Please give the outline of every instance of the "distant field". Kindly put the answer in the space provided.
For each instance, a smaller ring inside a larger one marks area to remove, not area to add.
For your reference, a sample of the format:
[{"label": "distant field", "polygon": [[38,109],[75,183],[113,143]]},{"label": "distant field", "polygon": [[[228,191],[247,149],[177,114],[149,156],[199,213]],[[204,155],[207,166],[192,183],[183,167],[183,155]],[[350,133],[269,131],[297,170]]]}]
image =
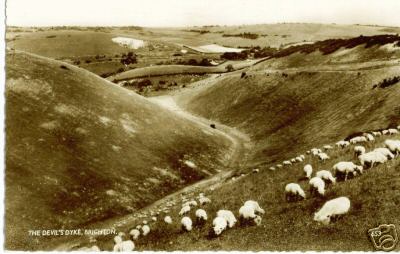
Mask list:
[{"label": "distant field", "polygon": [[110,80],[115,80],[115,81],[152,76],[174,75],[179,74],[195,74],[218,73],[222,73],[227,72],[227,66],[232,65],[233,69],[236,70],[242,69],[248,67],[261,60],[260,58],[256,60],[234,61],[227,61],[220,65],[212,67],[197,66],[183,65],[165,65],[153,66],[135,69],[120,73],[108,78]]}]

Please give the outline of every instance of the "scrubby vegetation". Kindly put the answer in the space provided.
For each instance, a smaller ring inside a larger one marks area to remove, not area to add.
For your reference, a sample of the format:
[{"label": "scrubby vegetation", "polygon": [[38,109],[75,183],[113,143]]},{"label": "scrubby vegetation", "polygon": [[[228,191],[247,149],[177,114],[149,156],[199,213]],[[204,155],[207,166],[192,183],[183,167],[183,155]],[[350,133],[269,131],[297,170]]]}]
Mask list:
[{"label": "scrubby vegetation", "polygon": [[395,43],[396,46],[400,47],[400,39],[399,35],[386,35],[364,36],[361,35],[358,37],[347,39],[330,39],[322,41],[318,41],[312,44],[305,44],[294,46],[289,47],[278,52],[274,54],[274,57],[284,57],[298,52],[308,54],[319,50],[321,52],[325,55],[330,54],[342,48],[347,48],[345,49],[353,48],[360,45],[365,44],[365,48],[369,48],[377,45],[380,46],[391,43]]},{"label": "scrubby vegetation", "polygon": [[256,39],[260,36],[259,35],[255,33],[247,32],[243,32],[245,33],[233,34],[224,34],[221,36],[226,37],[238,37],[242,38],[255,40]]},{"label": "scrubby vegetation", "polygon": [[397,84],[400,80],[400,76],[395,76],[391,78],[386,78],[384,79],[380,82],[379,83],[374,85],[373,88],[386,88],[393,85]]}]

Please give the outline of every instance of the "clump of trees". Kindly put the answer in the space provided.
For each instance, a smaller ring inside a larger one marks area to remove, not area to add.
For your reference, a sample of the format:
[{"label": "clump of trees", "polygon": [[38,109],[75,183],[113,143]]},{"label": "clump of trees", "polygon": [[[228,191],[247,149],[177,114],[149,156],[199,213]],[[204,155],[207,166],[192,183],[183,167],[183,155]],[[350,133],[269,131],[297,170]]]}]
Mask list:
[{"label": "clump of trees", "polygon": [[258,38],[259,36],[259,35],[255,33],[245,32],[244,33],[234,34],[224,34],[221,36],[226,37],[239,37],[247,39],[253,39],[253,40]]},{"label": "clump of trees", "polygon": [[125,65],[133,64],[137,63],[137,57],[133,52],[129,52],[126,54],[122,54],[122,58],[121,58],[120,62]]},{"label": "clump of trees", "polygon": [[244,60],[248,58],[248,52],[243,51],[241,52],[226,52],[221,55],[221,59],[232,60]]}]

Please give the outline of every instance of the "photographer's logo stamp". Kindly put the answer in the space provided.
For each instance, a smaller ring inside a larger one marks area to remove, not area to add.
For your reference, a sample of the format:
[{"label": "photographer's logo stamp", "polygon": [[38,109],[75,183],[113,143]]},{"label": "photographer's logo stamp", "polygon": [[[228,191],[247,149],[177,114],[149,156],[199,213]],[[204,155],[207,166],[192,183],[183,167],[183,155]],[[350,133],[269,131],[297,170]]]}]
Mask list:
[{"label": "photographer's logo stamp", "polygon": [[376,250],[390,251],[394,249],[396,246],[398,242],[398,237],[396,229],[394,224],[382,224],[375,228],[370,229],[368,230],[368,234]]}]

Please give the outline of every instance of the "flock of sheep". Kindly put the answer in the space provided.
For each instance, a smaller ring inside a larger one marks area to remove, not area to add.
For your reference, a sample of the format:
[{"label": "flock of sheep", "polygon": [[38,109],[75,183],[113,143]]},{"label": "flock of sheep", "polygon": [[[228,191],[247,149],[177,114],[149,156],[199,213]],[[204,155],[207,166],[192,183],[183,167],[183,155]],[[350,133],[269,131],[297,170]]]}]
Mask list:
[{"label": "flock of sheep", "polygon": [[[303,167],[305,178],[309,180],[310,190],[310,195],[315,195],[324,196],[326,188],[331,184],[335,184],[339,180],[346,181],[349,177],[353,177],[363,173],[364,170],[371,168],[378,164],[383,163],[400,155],[400,140],[390,139],[386,139],[384,143],[386,147],[377,148],[369,152],[359,144],[370,142],[374,142],[376,137],[384,135],[394,135],[399,133],[400,127],[381,131],[376,131],[358,136],[346,141],[343,140],[336,143],[337,150],[354,145],[353,149],[355,154],[358,158],[360,165],[354,163],[349,161],[342,161],[337,163],[333,166],[331,171],[327,170],[321,170],[314,173],[313,165],[307,164]],[[207,205],[212,201],[202,193],[190,199],[182,194],[181,201],[181,208],[175,219],[170,213],[170,209],[177,206],[179,201],[173,200],[169,200],[164,207],[155,212],[151,211],[151,221],[156,222],[163,211],[164,215],[162,223],[169,225],[174,223],[174,220],[180,221],[180,225],[182,232],[187,232],[192,231],[194,227],[200,227],[204,226],[209,216],[206,210]],[[329,224],[332,219],[345,214],[349,211],[351,202],[347,197],[339,197],[327,201],[318,212],[314,213],[314,220],[323,224]],[[135,249],[134,241],[149,234],[151,230],[148,220],[143,220],[141,224],[133,228],[129,232],[129,236],[122,232],[114,237],[114,251],[131,251]],[[238,209],[238,217],[241,225],[254,225],[259,226],[262,221],[262,216],[265,212],[255,200],[248,200]],[[219,210],[213,218],[209,236],[216,237],[237,224],[237,220],[234,213],[229,210]],[[298,183],[288,183],[285,187],[285,193],[287,201],[298,201],[306,198],[306,193]],[[314,148],[306,152],[310,156],[314,156],[321,161],[325,161],[330,159],[328,152],[335,148],[329,145],[325,145],[322,149]],[[296,163],[304,162],[305,156],[301,155],[286,161],[269,168],[275,171],[277,168],[288,167]],[[100,249],[95,245],[90,248],[87,247],[84,249],[92,251]],[[194,221],[189,215],[190,211],[194,211]],[[138,218],[147,216],[142,214]],[[258,169],[252,172],[257,173]]]},{"label": "flock of sheep", "polygon": [[[381,131],[375,131],[351,138],[348,141],[342,140],[336,143],[337,149],[342,149],[354,145],[353,149],[354,153],[357,158],[360,165],[350,161],[341,161],[333,165],[332,170],[320,170],[316,172],[314,177],[312,176],[313,172],[313,168],[311,164],[307,164],[303,167],[305,178],[309,180],[309,188],[311,196],[315,195],[324,196],[326,188],[330,184],[334,184],[339,180],[345,181],[350,177],[354,177],[363,173],[363,171],[373,167],[378,164],[382,164],[400,155],[400,140],[390,139],[386,139],[384,142],[385,147],[380,147],[368,152],[361,144],[375,141],[375,137],[386,135],[395,135],[399,133],[400,125],[397,129],[393,128]],[[326,225],[330,223],[331,219],[336,218],[345,214],[350,210],[350,200],[346,197],[339,197],[326,202],[319,211],[315,213],[314,220]],[[287,201],[296,201],[306,199],[306,193],[298,183],[288,183],[285,187],[285,193]],[[329,160],[330,158],[327,152],[334,148],[329,145],[324,145],[323,149],[314,148],[306,152],[306,153],[316,157],[321,161]],[[305,157],[304,154],[290,160],[286,160],[281,164],[271,167],[270,170],[274,170],[277,168],[281,168],[285,165],[289,166],[295,163],[304,161]]]}]

